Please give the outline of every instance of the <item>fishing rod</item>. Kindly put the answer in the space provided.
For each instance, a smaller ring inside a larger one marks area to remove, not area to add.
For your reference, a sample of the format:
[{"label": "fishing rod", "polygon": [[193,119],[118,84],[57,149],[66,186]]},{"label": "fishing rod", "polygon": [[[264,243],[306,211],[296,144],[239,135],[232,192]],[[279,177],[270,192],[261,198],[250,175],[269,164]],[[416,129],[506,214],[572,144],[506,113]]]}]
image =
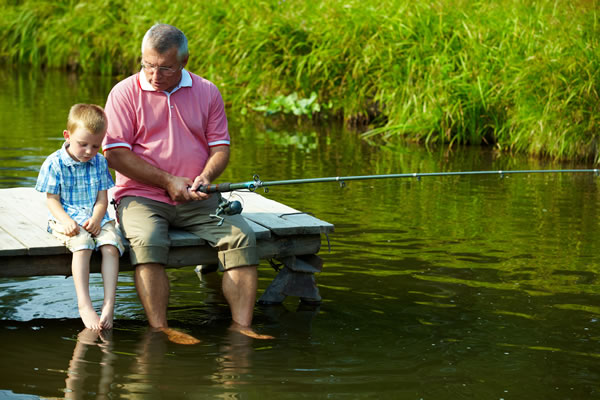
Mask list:
[{"label": "fishing rod", "polygon": [[[418,173],[390,174],[328,177],[286,180],[270,181],[263,181],[255,174],[252,181],[233,183],[224,183],[205,185],[200,185],[197,191],[205,193],[217,193],[230,192],[243,189],[254,191],[258,188],[263,188],[267,193],[270,186],[291,185],[314,183],[333,182],[338,182],[343,188],[346,181],[381,179],[416,178],[419,180],[423,177],[446,176],[487,175],[499,175],[502,179],[505,175],[518,174],[561,173],[594,173],[597,177],[600,173],[600,169],[554,169],[552,170],[510,170],[476,171],[440,172]],[[216,214],[211,215],[220,219],[220,225],[223,221],[222,214],[232,215],[241,213],[242,207],[240,201],[228,201],[223,199],[217,209]]]},{"label": "fishing rod", "polygon": [[406,178],[415,178],[419,179],[423,177],[442,176],[484,175],[498,175],[501,177],[511,174],[557,173],[592,173],[599,175],[600,169],[563,169],[559,170],[517,170],[473,171],[445,172],[415,173],[393,174],[373,175],[351,176],[344,176],[313,178],[272,181],[263,181],[255,174],[252,181],[233,183],[225,183],[205,185],[201,185],[197,190],[204,193],[229,192],[242,189],[253,191],[261,187],[267,189],[271,186],[300,184],[330,182],[339,182],[343,187],[346,181],[361,180],[383,179]]}]

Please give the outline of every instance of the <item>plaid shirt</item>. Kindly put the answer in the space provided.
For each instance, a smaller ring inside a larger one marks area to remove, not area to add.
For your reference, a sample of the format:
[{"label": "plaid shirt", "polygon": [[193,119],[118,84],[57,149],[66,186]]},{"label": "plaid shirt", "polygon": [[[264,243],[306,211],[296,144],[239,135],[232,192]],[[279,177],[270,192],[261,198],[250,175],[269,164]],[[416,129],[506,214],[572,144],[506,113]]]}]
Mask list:
[{"label": "plaid shirt", "polygon": [[[37,181],[35,189],[41,192],[60,195],[60,200],[64,210],[74,221],[81,225],[92,216],[94,206],[99,191],[106,190],[115,185],[108,169],[107,161],[101,154],[97,154],[93,159],[84,163],[73,160],[67,152],[65,143],[62,148],[53,153],[46,159],[41,168]],[[111,220],[107,211],[101,222],[101,226]],[[54,220],[56,219],[49,213],[49,219]]]}]

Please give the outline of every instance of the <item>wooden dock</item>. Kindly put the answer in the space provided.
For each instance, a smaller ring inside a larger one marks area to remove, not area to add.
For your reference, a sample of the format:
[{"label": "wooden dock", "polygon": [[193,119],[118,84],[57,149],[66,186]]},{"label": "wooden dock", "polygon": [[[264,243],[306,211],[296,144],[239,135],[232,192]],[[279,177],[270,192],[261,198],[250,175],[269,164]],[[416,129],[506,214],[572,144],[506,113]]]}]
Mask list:
[{"label": "wooden dock", "polygon": [[[321,300],[313,274],[322,271],[322,263],[317,254],[321,248],[322,236],[334,231],[333,225],[253,192],[235,192],[235,199],[242,201],[244,216],[256,234],[260,258],[280,267],[278,274],[259,300],[263,304],[280,303],[288,296],[296,296],[306,302],[317,302]],[[45,202],[45,195],[32,188],[0,189],[0,277],[25,277],[55,275],[71,275],[71,253],[60,241],[46,231],[48,213]],[[191,266],[213,266],[217,264],[217,252],[203,240],[189,233],[179,230],[171,230],[170,235],[172,241],[168,264],[172,268]],[[134,269],[126,252],[120,260],[120,271],[130,271]],[[91,264],[91,272],[100,272],[100,252],[94,252]]]}]

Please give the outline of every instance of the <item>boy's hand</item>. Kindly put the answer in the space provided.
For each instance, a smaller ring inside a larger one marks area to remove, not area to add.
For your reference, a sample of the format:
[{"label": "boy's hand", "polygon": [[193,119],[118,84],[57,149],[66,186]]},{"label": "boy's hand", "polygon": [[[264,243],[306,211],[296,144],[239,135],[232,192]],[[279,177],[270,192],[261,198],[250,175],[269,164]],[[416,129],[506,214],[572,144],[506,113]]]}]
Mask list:
[{"label": "boy's hand", "polygon": [[92,235],[95,236],[99,235],[101,231],[101,226],[99,222],[95,221],[91,218],[87,220],[82,224],[82,227]]},{"label": "boy's hand", "polygon": [[68,221],[61,221],[61,224],[63,228],[65,236],[74,236],[78,234],[80,229],[78,224],[73,220],[72,219]]}]

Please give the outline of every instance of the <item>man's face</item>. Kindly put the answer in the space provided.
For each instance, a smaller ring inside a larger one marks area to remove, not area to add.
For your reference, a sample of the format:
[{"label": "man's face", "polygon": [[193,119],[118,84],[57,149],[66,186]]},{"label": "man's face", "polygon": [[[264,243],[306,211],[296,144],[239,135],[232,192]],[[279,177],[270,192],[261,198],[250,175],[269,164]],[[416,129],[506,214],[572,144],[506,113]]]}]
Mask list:
[{"label": "man's face", "polygon": [[178,85],[181,79],[181,71],[188,61],[186,57],[181,63],[177,57],[177,48],[174,47],[164,53],[159,53],[153,48],[146,46],[143,51],[142,56],[142,64],[146,67],[142,69],[148,81],[153,88],[158,91],[170,91]]}]

